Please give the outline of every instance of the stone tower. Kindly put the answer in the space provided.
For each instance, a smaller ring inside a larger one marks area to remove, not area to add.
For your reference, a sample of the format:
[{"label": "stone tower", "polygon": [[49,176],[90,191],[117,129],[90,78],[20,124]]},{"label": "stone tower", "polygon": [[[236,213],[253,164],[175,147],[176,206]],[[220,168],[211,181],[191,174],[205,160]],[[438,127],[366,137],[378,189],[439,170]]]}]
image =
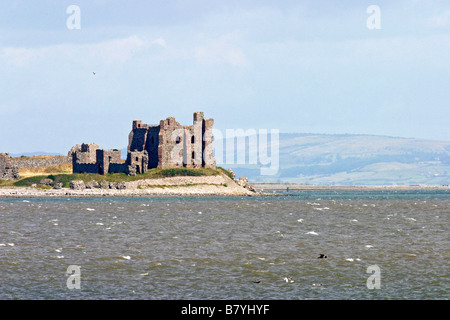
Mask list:
[{"label": "stone tower", "polygon": [[159,125],[150,126],[139,120],[133,121],[132,130],[129,135],[129,141],[128,152],[138,152],[147,151],[149,159],[147,167],[152,168],[183,167],[197,167],[216,168],[216,164],[212,150],[212,140],[213,142],[212,128],[214,123],[214,119],[204,119],[204,112],[195,112],[193,116],[193,125],[187,126],[182,126],[172,117],[160,121]]}]

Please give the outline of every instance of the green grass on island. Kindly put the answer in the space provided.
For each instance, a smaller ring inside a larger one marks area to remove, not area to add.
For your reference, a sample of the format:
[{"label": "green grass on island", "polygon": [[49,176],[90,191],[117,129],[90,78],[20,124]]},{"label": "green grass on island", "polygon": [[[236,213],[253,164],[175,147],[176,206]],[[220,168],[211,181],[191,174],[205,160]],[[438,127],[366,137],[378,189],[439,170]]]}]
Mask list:
[{"label": "green grass on island", "polygon": [[15,187],[29,187],[35,184],[39,184],[42,179],[51,179],[55,183],[63,183],[63,187],[69,187],[70,181],[77,180],[81,180],[85,182],[96,181],[99,183],[103,181],[112,182],[126,182],[147,179],[153,179],[186,176],[206,176],[225,175],[231,178],[230,172],[220,167],[216,169],[206,168],[175,168],[155,169],[151,169],[146,173],[133,176],[130,176],[124,173],[112,173],[104,175],[89,173],[56,174],[44,174],[27,177],[14,181],[0,180],[0,187],[14,186]]}]

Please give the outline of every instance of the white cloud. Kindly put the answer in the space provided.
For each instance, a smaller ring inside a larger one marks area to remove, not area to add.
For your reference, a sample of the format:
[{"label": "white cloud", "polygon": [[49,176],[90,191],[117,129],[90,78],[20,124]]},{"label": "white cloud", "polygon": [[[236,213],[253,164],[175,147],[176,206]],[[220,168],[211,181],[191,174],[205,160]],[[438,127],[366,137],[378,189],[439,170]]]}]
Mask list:
[{"label": "white cloud", "polygon": [[430,24],[433,26],[439,27],[443,27],[450,26],[450,10],[446,10],[448,11],[445,11],[441,14],[430,19]]},{"label": "white cloud", "polygon": [[107,64],[107,65],[119,63],[124,63],[152,46],[157,46],[165,48],[167,45],[163,38],[159,38],[155,40],[144,40],[134,34],[133,36],[111,40],[98,43],[84,44],[61,44],[44,47],[35,48],[13,47],[7,47],[0,50],[0,57],[8,64],[17,67],[26,67],[34,63],[39,64],[46,60],[51,61],[55,59],[68,61],[69,62],[88,58],[92,62]]},{"label": "white cloud", "polygon": [[19,48],[10,47],[6,48],[3,48],[0,55],[1,59],[11,65],[15,66],[22,67],[27,65],[34,60],[39,59],[43,57],[47,54],[48,50],[41,48],[35,49]]},{"label": "white cloud", "polygon": [[156,45],[162,47],[166,47],[166,43],[163,38],[159,38],[155,40],[149,41],[143,40],[135,35],[127,38],[117,39],[110,41],[97,44],[91,46],[87,45],[86,48],[90,55],[104,60],[107,64],[118,63],[124,63],[129,60],[134,56],[142,52],[152,46]]},{"label": "white cloud", "polygon": [[195,49],[195,58],[200,62],[209,64],[210,63],[224,63],[229,64],[233,66],[239,67],[248,66],[248,61],[243,51],[235,44],[236,40],[234,38],[231,34],[227,34],[211,41],[204,45],[200,46]]}]

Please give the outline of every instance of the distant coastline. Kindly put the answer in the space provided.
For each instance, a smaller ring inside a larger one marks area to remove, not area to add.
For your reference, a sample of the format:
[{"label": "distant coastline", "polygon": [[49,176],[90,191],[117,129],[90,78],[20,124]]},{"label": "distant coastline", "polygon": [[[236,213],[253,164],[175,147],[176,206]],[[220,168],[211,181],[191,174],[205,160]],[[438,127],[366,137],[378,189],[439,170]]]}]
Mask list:
[{"label": "distant coastline", "polygon": [[257,191],[284,191],[288,188],[293,191],[294,190],[302,191],[313,190],[351,190],[358,191],[389,190],[450,190],[450,185],[391,185],[346,185],[311,185],[307,184],[285,183],[258,183],[256,182],[252,184]]},{"label": "distant coastline", "polygon": [[433,184],[365,185],[330,185],[270,182],[249,182],[247,178],[241,176],[238,180],[231,169],[226,170],[220,167],[216,169],[196,168],[183,168],[151,169],[147,173],[134,176],[115,174],[102,175],[96,174],[72,174],[72,164],[64,157],[60,157],[56,160],[63,159],[62,163],[47,162],[52,161],[54,157],[43,156],[21,158],[20,175],[26,176],[16,180],[2,180],[0,184],[0,198],[39,198],[62,197],[163,197],[226,196],[276,196],[289,191],[387,191],[402,190],[407,191],[422,190],[426,191],[437,190],[450,190],[450,184]]}]

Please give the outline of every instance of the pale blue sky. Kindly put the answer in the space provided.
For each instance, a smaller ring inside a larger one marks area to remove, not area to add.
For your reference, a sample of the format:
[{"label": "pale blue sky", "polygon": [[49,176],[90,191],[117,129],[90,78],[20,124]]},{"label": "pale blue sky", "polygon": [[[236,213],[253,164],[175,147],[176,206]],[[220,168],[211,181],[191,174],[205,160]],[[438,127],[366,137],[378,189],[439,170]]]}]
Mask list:
[{"label": "pale blue sky", "polygon": [[[381,1],[284,1],[254,0],[112,1],[100,0],[78,1],[0,1],[0,152],[17,153],[35,151],[66,153],[74,144],[96,142],[103,148],[125,148],[132,120],[139,119],[151,124],[172,115],[183,125],[191,124],[193,111],[204,111],[206,117],[216,118],[215,127],[219,129],[278,129],[282,132],[374,134],[450,141],[450,1],[417,0]],[[381,29],[369,30],[366,25],[369,15],[366,10],[369,5],[378,5],[381,10]],[[81,30],[68,30],[66,22],[70,15],[65,10],[72,4],[80,6]]]}]

